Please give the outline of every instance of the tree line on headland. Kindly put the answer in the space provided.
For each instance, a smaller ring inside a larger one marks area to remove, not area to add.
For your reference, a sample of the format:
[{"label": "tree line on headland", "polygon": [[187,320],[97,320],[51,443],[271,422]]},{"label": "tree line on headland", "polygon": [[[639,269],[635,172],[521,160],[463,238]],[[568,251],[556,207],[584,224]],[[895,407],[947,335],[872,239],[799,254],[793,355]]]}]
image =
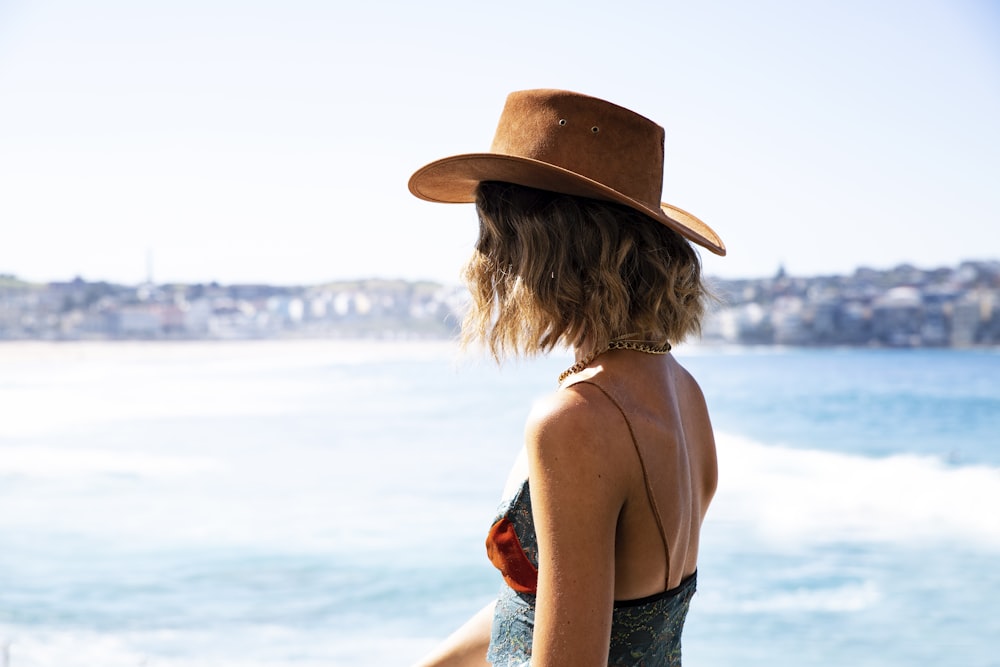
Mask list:
[{"label": "tree line on headland", "polygon": [[[9,275],[0,275],[0,340],[236,339],[308,337],[353,338],[448,338],[456,335],[467,295],[465,288],[429,282],[373,279],[300,286],[193,284],[145,284],[131,286],[75,279],[67,282],[27,283]],[[955,267],[921,269],[907,264],[884,270],[862,268],[843,276],[792,277],[781,270],[771,278],[710,281],[719,300],[705,321],[702,341],[749,345],[925,347],[1000,346],[1000,261],[965,261]]]}]

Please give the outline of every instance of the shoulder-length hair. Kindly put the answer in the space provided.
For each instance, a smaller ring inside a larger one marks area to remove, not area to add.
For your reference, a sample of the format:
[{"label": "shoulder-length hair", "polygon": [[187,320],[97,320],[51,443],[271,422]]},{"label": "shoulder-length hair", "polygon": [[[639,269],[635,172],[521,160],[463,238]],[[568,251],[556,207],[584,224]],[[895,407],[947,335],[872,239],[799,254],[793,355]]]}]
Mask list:
[{"label": "shoulder-length hair", "polygon": [[603,351],[615,337],[637,338],[662,343],[678,343],[691,334],[699,334],[708,292],[702,281],[700,259],[691,244],[671,229],[631,209],[618,204],[545,191],[507,183],[483,182],[478,188],[476,205],[480,223],[479,240],[463,274],[473,298],[462,327],[462,344],[483,342],[498,362],[509,356],[532,356],[560,346],[572,346],[587,354]]}]

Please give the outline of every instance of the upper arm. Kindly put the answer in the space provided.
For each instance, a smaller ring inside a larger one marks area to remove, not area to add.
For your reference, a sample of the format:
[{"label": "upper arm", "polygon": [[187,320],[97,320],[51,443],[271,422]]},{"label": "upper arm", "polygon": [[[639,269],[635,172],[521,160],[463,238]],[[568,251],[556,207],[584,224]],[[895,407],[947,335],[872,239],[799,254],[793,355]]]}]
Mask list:
[{"label": "upper arm", "polygon": [[533,515],[539,550],[539,570],[532,666],[571,665],[575,667],[606,666],[614,598],[615,547],[616,527],[625,496],[622,456],[615,456],[616,439],[611,432],[619,424],[605,412],[604,402],[576,391],[562,391],[535,408],[526,432]]}]

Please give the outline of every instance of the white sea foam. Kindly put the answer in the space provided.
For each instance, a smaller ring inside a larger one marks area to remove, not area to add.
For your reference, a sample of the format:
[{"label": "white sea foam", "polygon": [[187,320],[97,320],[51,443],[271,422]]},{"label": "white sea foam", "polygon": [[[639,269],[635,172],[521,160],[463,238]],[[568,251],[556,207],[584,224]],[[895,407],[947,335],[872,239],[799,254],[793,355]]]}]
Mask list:
[{"label": "white sea foam", "polygon": [[[430,650],[440,639],[347,634],[331,629],[321,635],[300,629],[271,626],[245,626],[221,639],[217,632],[193,630],[163,630],[106,633],[82,630],[69,631],[45,629],[36,630],[5,628],[0,624],[0,664],[16,667],[137,667],[152,665],[159,667],[273,667],[280,664],[289,664],[289,655],[297,656],[292,662],[299,667],[356,667],[360,665],[408,664]],[[2,662],[5,651],[8,662]]]},{"label": "white sea foam", "polygon": [[760,444],[737,436],[722,434],[718,436],[720,475],[720,488],[710,512],[708,530],[712,524],[744,526],[767,540],[809,544],[848,541],[890,542],[956,540],[1000,549],[1000,469],[987,466],[950,466],[935,458],[907,455],[878,458]]},{"label": "white sea foam", "polygon": [[[479,369],[463,373],[462,393],[415,395],[406,375],[448,368],[455,355],[451,345],[319,342],[152,345],[0,346],[0,532],[25,618],[42,618],[40,624],[0,625],[0,645],[10,641],[11,667],[155,665],[159,667],[234,667],[409,664],[474,610],[471,590],[494,591],[497,577],[482,556],[482,535],[520,435],[517,408],[496,416],[505,392],[469,380]],[[1000,545],[1000,467],[954,466],[926,456],[878,458],[799,449],[719,434],[721,485],[703,534],[701,593],[691,613],[753,616],[752,631],[779,636],[794,618],[822,624],[837,643],[854,630],[854,613],[866,610],[908,631],[886,641],[897,648],[941,627],[923,613],[928,587],[939,586],[934,600],[954,614],[970,645],[996,632],[977,629],[995,617],[996,581],[989,568]],[[204,604],[202,585],[189,587],[186,573],[218,580],[217,613],[234,621],[220,626],[158,614],[155,597],[142,613],[149,625],[134,623],[143,595],[162,586],[173,604]],[[276,594],[292,596],[298,609],[335,610],[328,625],[269,627],[257,622]],[[314,563],[346,577],[385,570],[376,591],[352,590],[345,605],[339,587],[295,583]],[[429,604],[429,613],[403,619],[392,585],[425,574],[439,573],[437,602],[410,601],[411,608]],[[68,629],[59,595],[74,596],[64,608],[77,611],[82,590],[103,630]],[[435,363],[411,366],[382,364],[377,375],[355,364],[416,359]],[[710,641],[740,647],[747,645],[746,634],[728,630]],[[248,557],[236,570],[252,577],[221,575],[217,565]],[[411,408],[396,420],[382,415],[382,402]],[[566,364],[556,360],[545,370],[542,391]],[[438,629],[441,604],[462,611]],[[523,389],[510,391],[510,405],[530,402]],[[518,388],[507,368],[498,380]],[[831,663],[848,663],[827,646]],[[246,600],[260,599],[248,617]],[[400,552],[401,534],[412,544]],[[262,423],[260,438],[247,437]]]},{"label": "white sea foam", "polygon": [[455,345],[445,342],[402,342],[391,345],[375,341],[308,340],[304,341],[259,341],[216,343],[12,343],[0,345],[0,437],[30,437],[70,431],[76,427],[137,419],[158,419],[190,416],[290,414],[302,398],[316,393],[316,377],[290,379],[269,373],[276,370],[285,373],[334,365],[345,369],[377,361],[455,358]]},{"label": "white sea foam", "polygon": [[144,477],[170,477],[210,471],[219,468],[218,462],[203,457],[168,456],[98,449],[76,449],[49,447],[0,447],[0,475],[17,475],[38,478],[66,478],[93,475],[132,475]]},{"label": "white sea foam", "polygon": [[884,598],[875,582],[867,581],[828,587],[802,587],[790,590],[761,589],[745,595],[734,595],[729,592],[711,588],[699,593],[699,604],[704,605],[707,613],[733,613],[750,614],[773,613],[853,613],[873,607]]},{"label": "white sea foam", "polygon": [[5,652],[12,667],[50,667],[56,665],[68,667],[99,664],[103,667],[135,667],[146,664],[146,656],[130,648],[117,636],[94,633],[43,632],[36,633],[13,632],[6,636],[0,635],[0,653]]}]

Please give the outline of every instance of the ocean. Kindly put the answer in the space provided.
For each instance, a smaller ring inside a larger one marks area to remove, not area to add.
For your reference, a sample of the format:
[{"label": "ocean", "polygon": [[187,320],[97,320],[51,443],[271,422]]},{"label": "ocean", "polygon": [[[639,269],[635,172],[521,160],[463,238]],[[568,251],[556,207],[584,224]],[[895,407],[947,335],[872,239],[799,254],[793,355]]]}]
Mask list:
[{"label": "ocean", "polygon": [[[502,582],[485,557],[483,542],[532,401],[556,388],[556,377],[572,360],[564,354],[497,367],[443,342],[268,341],[203,343],[5,343],[0,346],[0,667],[150,667],[377,666],[410,664],[490,599]],[[699,583],[683,639],[686,666],[1000,666],[1000,351],[731,348],[680,346],[675,355],[699,380],[709,401],[719,445],[721,485],[703,530]]]}]

